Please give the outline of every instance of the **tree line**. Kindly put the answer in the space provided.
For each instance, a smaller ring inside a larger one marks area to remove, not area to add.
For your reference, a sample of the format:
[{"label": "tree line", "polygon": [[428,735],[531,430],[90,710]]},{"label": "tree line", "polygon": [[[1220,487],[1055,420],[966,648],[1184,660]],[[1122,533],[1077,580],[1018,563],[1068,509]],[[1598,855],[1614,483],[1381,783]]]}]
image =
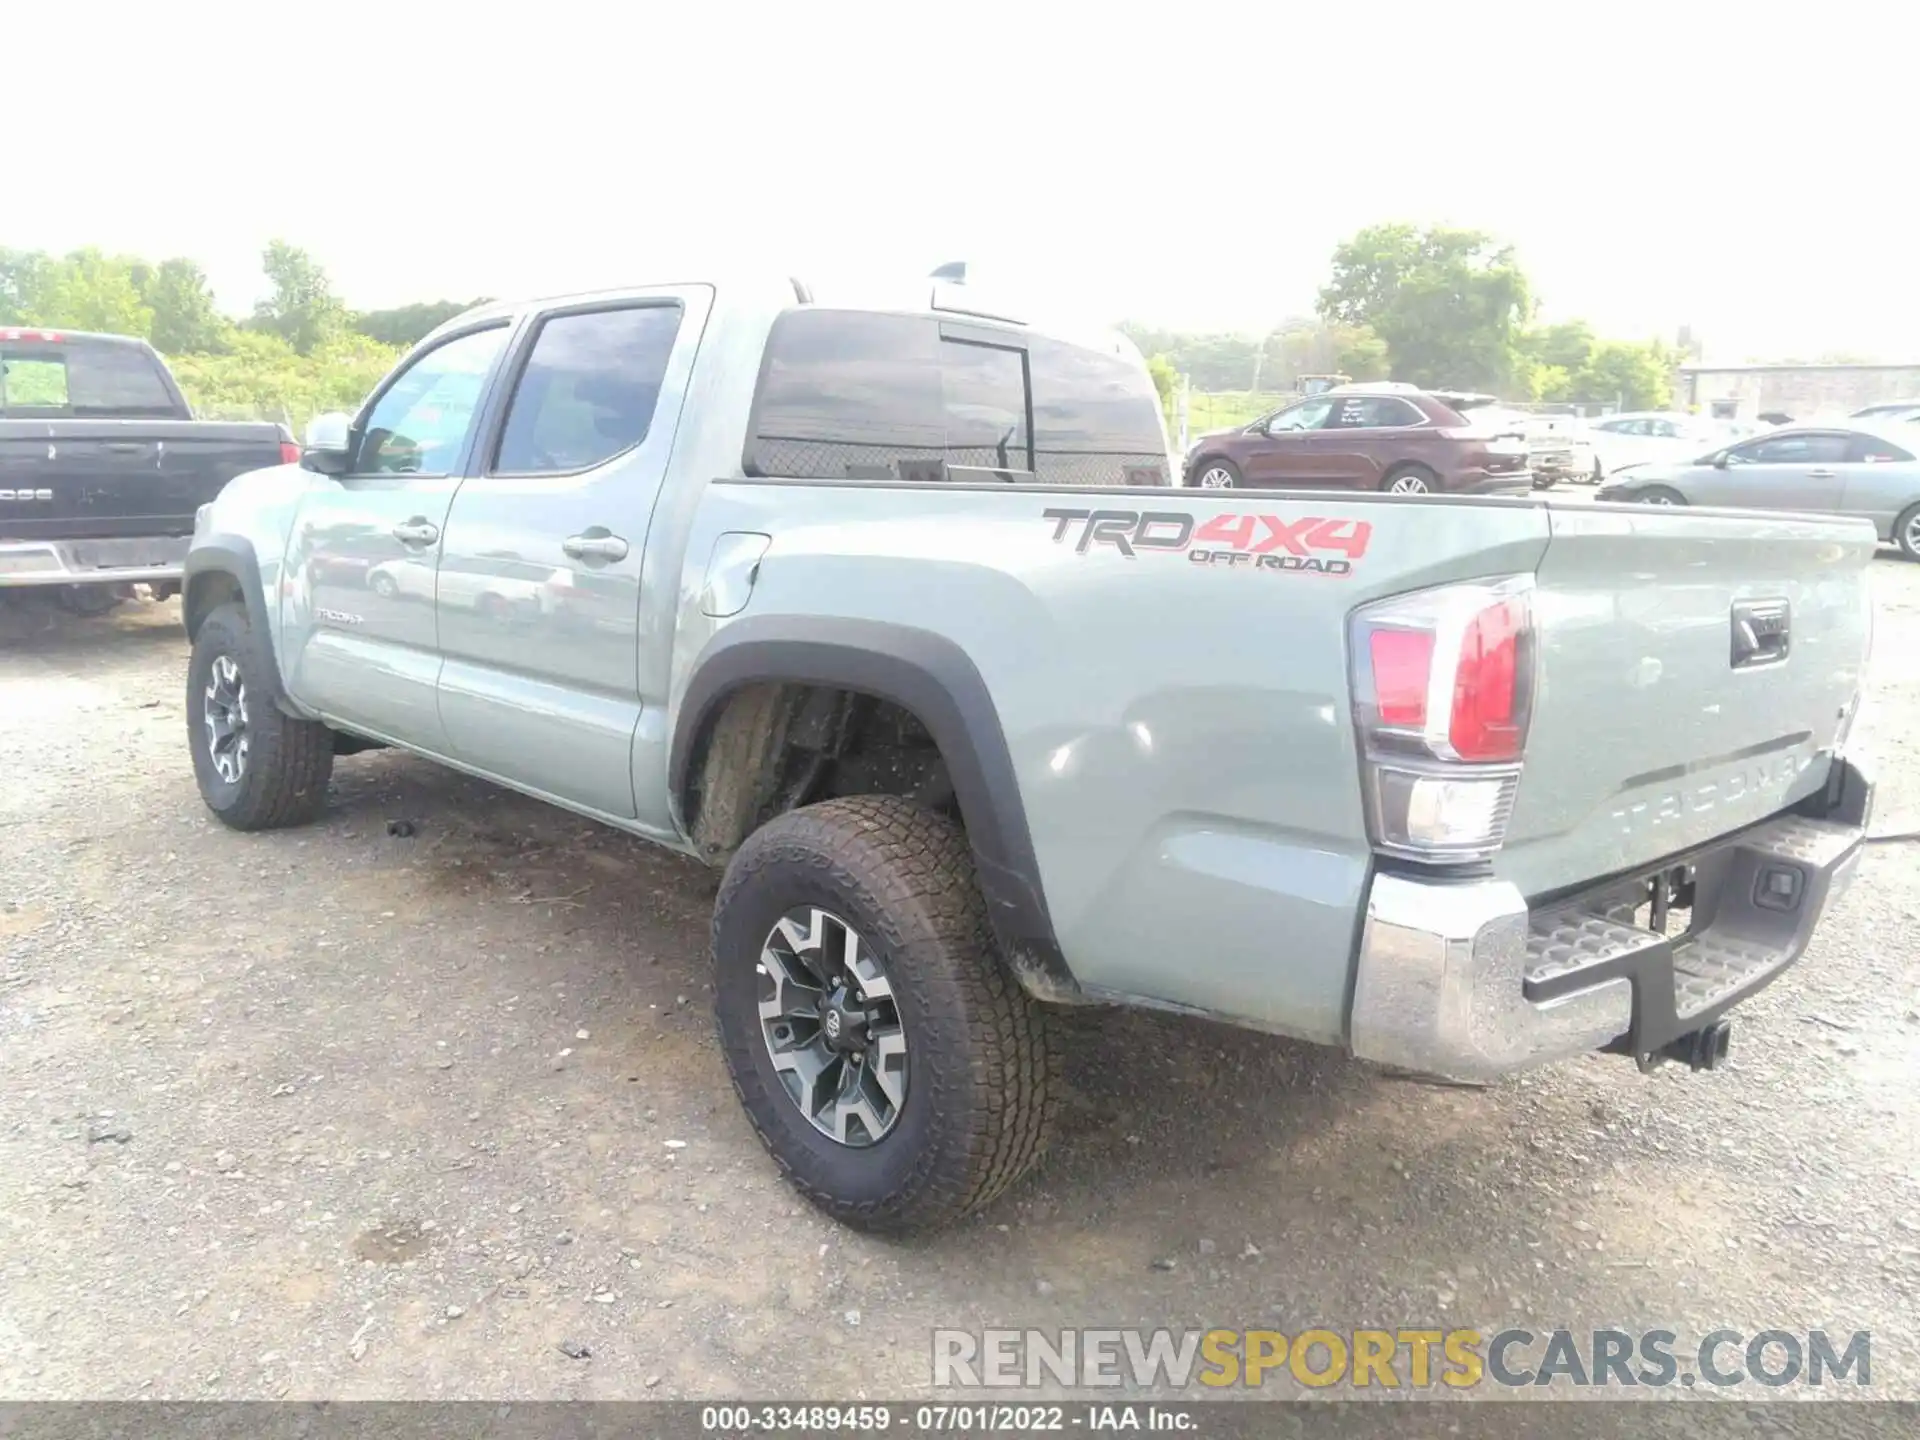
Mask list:
[{"label": "tree line", "polygon": [[[1132,324],[1121,326],[1147,355],[1164,397],[1184,374],[1196,390],[1218,392],[1281,391],[1312,373],[1489,390],[1513,400],[1661,407],[1669,403],[1673,368],[1681,357],[1663,343],[1601,339],[1584,321],[1539,325],[1532,289],[1511,248],[1480,231],[1390,223],[1367,227],[1337,247],[1313,316],[1286,320],[1263,335],[1179,332]],[[201,267],[177,256],[156,263],[90,248],[59,255],[0,247],[0,323],[141,335],[167,356],[195,408],[206,414],[280,416],[297,426],[322,409],[354,409],[406,349],[446,319],[482,301],[435,301],[376,311],[354,311],[337,296],[322,266],[300,247],[274,239],[261,254],[268,293],[244,319],[221,314]]]},{"label": "tree line", "polygon": [[1164,386],[1178,371],[1199,391],[1288,390],[1301,375],[1340,373],[1357,380],[1390,379],[1424,385],[1490,391],[1510,400],[1620,405],[1631,410],[1669,405],[1674,367],[1685,357],[1657,339],[1643,342],[1602,339],[1583,321],[1537,325],[1537,308],[1529,282],[1510,247],[1479,231],[1388,222],[1366,228],[1337,246],[1313,316],[1286,320],[1262,337],[1235,333],[1195,334],[1127,324],[1121,328],[1152,358]]},{"label": "tree line", "polygon": [[376,311],[354,311],[338,298],[323,268],[304,249],[276,239],[261,254],[268,292],[248,316],[236,320],[221,313],[202,269],[190,259],[174,257],[154,263],[89,247],[62,255],[0,247],[0,326],[28,326],[131,335],[146,339],[165,355],[196,411],[209,417],[280,417],[298,428],[314,414],[331,409],[355,409],[405,350],[445,320],[482,301],[435,301]]}]

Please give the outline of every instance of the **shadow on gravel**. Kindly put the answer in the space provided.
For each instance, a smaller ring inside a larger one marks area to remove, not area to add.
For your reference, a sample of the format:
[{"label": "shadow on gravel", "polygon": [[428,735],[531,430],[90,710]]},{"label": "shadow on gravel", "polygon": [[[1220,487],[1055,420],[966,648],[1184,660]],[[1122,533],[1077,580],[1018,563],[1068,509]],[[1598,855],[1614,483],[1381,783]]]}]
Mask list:
[{"label": "shadow on gravel", "polygon": [[130,601],[100,616],[78,616],[61,609],[47,596],[23,591],[0,595],[0,656],[27,655],[56,662],[107,656],[136,657],[172,645],[185,655],[187,644],[177,601],[164,602]]}]

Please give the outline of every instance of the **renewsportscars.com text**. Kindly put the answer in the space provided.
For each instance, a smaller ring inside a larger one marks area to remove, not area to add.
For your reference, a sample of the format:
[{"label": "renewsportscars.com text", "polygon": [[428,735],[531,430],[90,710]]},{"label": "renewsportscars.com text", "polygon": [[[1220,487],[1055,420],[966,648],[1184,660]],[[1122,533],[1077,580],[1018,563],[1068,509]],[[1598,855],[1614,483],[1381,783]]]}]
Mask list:
[{"label": "renewsportscars.com text", "polygon": [[986,1388],[1006,1387],[1257,1388],[1268,1383],[1378,1390],[1468,1389],[1478,1387],[1758,1387],[1871,1385],[1871,1332],[1717,1330],[1686,1343],[1673,1330],[1479,1330],[1309,1328],[1293,1334],[1268,1329],[1190,1331],[1105,1329],[934,1331],[932,1383],[937,1387]]}]

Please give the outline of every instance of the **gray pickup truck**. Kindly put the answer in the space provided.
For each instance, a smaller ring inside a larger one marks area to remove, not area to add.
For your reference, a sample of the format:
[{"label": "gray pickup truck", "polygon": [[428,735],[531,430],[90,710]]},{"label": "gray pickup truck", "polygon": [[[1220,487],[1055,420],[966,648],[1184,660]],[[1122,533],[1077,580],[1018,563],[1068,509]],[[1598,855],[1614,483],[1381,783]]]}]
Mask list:
[{"label": "gray pickup truck", "polygon": [[299,458],[291,432],[276,423],[197,420],[161,357],[144,339],[38,328],[0,327],[0,604],[29,592],[55,598],[67,609],[92,614],[112,607],[136,582],[150,586],[157,599],[177,591],[195,512],[237,474]]},{"label": "gray pickup truck", "polygon": [[711,935],[717,1029],[736,1090],[773,1157],[808,1198],[849,1224],[897,1231],[949,1221],[995,1197],[1041,1153],[1060,1094],[1055,1006],[1140,1004],[1306,1038],[1408,1071],[1475,1079],[1594,1050],[1709,1069],[1725,1055],[1728,1009],[1794,963],[1863,842],[1871,788],[1844,751],[1868,654],[1871,527],[1861,522],[1493,498],[1176,490],[1158,404],[1139,354],[1117,337],[997,319],[967,288],[932,285],[889,307],[829,305],[793,282],[674,284],[468,312],[418,346],[356,416],[316,420],[301,463],[239,477],[200,513],[187,563],[189,743],[205,804],[236,829],[291,825],[319,814],[336,754],[397,745],[725,867]]}]

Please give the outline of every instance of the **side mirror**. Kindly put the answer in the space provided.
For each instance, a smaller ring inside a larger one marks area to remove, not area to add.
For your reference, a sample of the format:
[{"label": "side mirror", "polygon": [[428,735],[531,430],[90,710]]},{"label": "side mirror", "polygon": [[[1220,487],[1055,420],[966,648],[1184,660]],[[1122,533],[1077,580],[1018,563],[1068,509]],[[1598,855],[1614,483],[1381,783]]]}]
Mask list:
[{"label": "side mirror", "polygon": [[340,412],[330,412],[313,417],[308,423],[301,461],[303,467],[321,474],[336,475],[345,472],[350,463],[352,417]]},{"label": "side mirror", "polygon": [[1729,468],[1730,461],[1728,452],[1722,451],[1712,456],[1711,463],[1714,468],[1723,470]]}]

